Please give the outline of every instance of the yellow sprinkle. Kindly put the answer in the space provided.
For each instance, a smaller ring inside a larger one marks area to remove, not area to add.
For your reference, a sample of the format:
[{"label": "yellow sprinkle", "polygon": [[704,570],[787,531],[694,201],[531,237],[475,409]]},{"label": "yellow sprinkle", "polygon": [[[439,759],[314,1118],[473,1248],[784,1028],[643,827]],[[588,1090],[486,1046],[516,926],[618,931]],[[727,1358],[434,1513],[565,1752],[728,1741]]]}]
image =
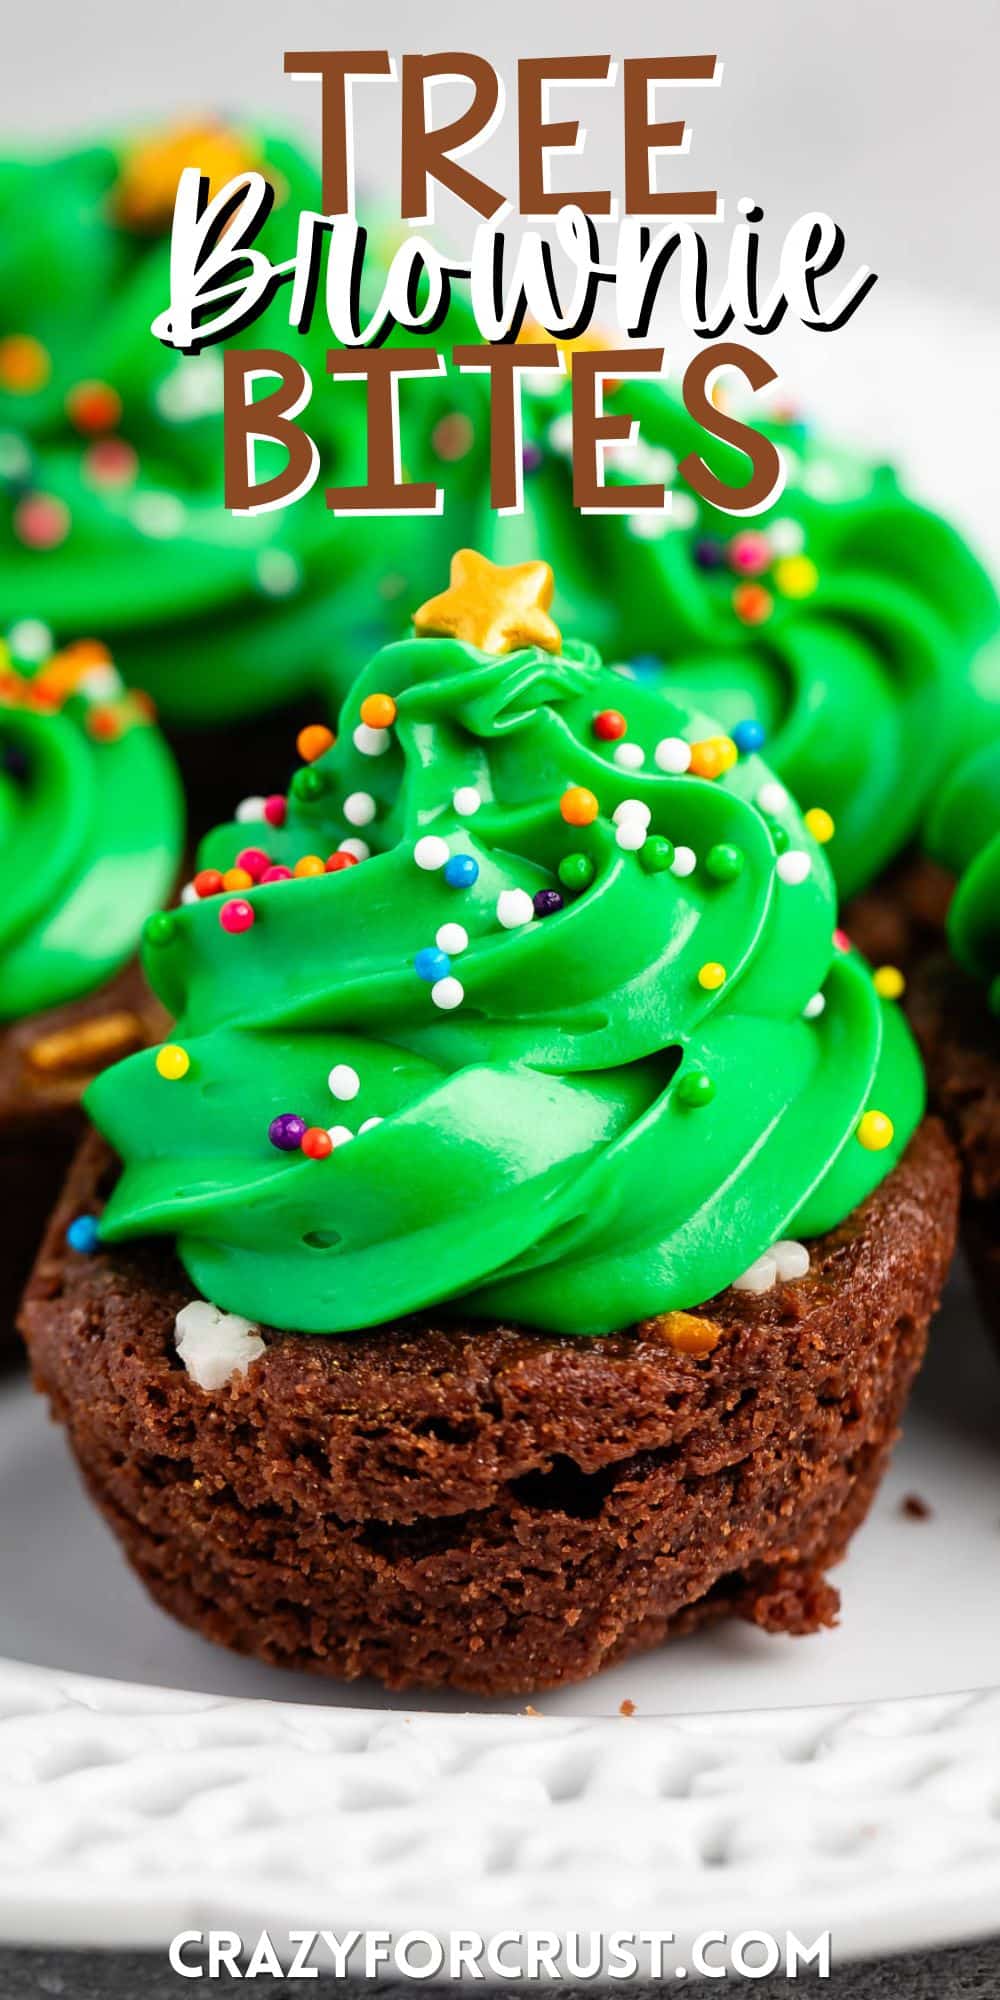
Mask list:
[{"label": "yellow sprinkle", "polygon": [[190,1068],[190,1057],[187,1051],[179,1045],[167,1044],[160,1048],[155,1059],[155,1066],[159,1074],[167,1080],[178,1080],[185,1076]]},{"label": "yellow sprinkle", "polygon": [[726,970],[719,962],[706,962],[700,968],[697,976],[699,985],[706,990],[716,990],[724,984],[726,977]]},{"label": "yellow sprinkle", "polygon": [[835,823],[830,813],[820,807],[814,807],[806,812],[804,816],[805,825],[812,836],[820,845],[831,841],[835,831]]},{"label": "yellow sprinkle", "polygon": [[812,595],[818,586],[819,574],[816,565],[808,556],[801,554],[782,558],[774,566],[774,582],[781,595],[795,599],[801,599]]},{"label": "yellow sprinkle", "polygon": [[887,965],[877,968],[873,975],[873,984],[880,997],[889,1000],[898,1000],[905,991],[906,983],[903,973],[896,966]]},{"label": "yellow sprinkle", "polygon": [[894,1136],[894,1128],[892,1120],[885,1114],[876,1110],[869,1110],[862,1116],[857,1129],[857,1137],[862,1146],[871,1151],[882,1151],[890,1145]]}]

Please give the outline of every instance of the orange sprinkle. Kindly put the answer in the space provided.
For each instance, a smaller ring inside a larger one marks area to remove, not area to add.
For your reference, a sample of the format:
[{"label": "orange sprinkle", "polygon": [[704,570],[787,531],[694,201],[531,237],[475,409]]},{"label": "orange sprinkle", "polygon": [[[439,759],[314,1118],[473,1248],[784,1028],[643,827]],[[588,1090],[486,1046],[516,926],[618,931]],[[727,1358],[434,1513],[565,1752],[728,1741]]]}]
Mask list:
[{"label": "orange sprinkle", "polygon": [[383,692],[376,692],[366,697],[362,702],[360,708],[361,721],[367,726],[373,728],[388,728],[394,723],[397,713],[397,704],[392,696]]},{"label": "orange sprinkle", "polygon": [[566,823],[575,826],[583,826],[591,824],[598,816],[599,806],[596,796],[586,787],[576,786],[569,788],[563,795],[560,801],[560,813]]},{"label": "orange sprinkle", "polygon": [[314,854],[309,854],[300,858],[295,864],[293,870],[293,876],[300,878],[306,878],[320,875],[326,873],[326,864],[322,858]]},{"label": "orange sprinkle", "polygon": [[47,384],[51,374],[51,359],[45,347],[34,337],[26,334],[10,334],[0,341],[0,387],[14,394],[29,394],[39,390]]},{"label": "orange sprinkle", "polygon": [[222,880],[224,889],[230,891],[245,890],[254,886],[253,877],[244,869],[234,867],[224,872]]},{"label": "orange sprinkle", "polygon": [[694,743],[691,747],[690,771],[697,776],[710,779],[720,776],[736,762],[738,755],[737,747],[728,736],[720,735]]},{"label": "orange sprinkle", "polygon": [[773,599],[771,594],[763,585],[756,583],[745,583],[738,586],[733,594],[733,608],[738,618],[749,624],[759,624],[765,622],[770,616],[773,609]]},{"label": "orange sprinkle", "polygon": [[335,739],[332,731],[323,724],[312,724],[304,727],[297,736],[297,750],[304,762],[312,763],[333,746]]},{"label": "orange sprinkle", "polygon": [[91,737],[98,741],[109,742],[117,740],[122,734],[124,729],[124,719],[119,711],[112,707],[96,706],[90,709],[86,719],[86,727]]}]

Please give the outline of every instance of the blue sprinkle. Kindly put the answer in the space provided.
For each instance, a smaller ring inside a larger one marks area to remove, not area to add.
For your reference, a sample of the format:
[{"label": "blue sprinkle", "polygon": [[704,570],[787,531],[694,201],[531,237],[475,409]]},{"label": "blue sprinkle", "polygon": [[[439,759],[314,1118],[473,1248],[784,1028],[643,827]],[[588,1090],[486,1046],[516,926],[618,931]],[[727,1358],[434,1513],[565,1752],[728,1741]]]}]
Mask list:
[{"label": "blue sprinkle", "polygon": [[443,869],[444,880],[451,888],[466,888],[475,883],[479,874],[479,865],[471,855],[458,854],[449,858]]},{"label": "blue sprinkle", "polygon": [[630,663],[637,681],[655,680],[663,673],[663,660],[659,655],[649,652],[642,652],[633,656]]},{"label": "blue sprinkle", "polygon": [[765,730],[759,721],[751,718],[736,724],[729,733],[740,755],[746,755],[759,751],[765,742]]},{"label": "blue sprinkle", "polygon": [[88,1255],[93,1253],[98,1245],[98,1219],[91,1215],[80,1215],[67,1227],[66,1240],[68,1247],[79,1254]]},{"label": "blue sprinkle", "polygon": [[451,971],[451,960],[445,952],[436,947],[426,947],[417,952],[414,961],[414,968],[420,978],[430,983],[434,983],[448,976]]}]

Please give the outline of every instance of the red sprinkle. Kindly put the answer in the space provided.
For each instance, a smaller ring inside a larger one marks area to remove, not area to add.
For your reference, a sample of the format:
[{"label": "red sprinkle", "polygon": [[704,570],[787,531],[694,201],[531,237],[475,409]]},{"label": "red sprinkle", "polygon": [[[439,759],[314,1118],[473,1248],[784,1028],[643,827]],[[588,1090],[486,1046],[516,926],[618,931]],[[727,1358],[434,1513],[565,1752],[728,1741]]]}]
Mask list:
[{"label": "red sprinkle", "polygon": [[336,851],[326,860],[326,872],[338,872],[346,868],[357,865],[358,857],[349,852]]},{"label": "red sprinkle", "polygon": [[833,943],[835,948],[841,952],[848,952],[851,948],[851,940],[845,931],[840,928],[835,928],[833,935]]},{"label": "red sprinkle", "polygon": [[284,865],[276,864],[267,867],[259,878],[262,884],[292,879],[292,871]]},{"label": "red sprinkle", "polygon": [[616,741],[624,737],[627,731],[627,721],[622,713],[613,709],[607,709],[596,714],[593,719],[592,727],[594,735],[601,741]]},{"label": "red sprinkle", "polygon": [[306,1129],[301,1141],[301,1151],[312,1159],[324,1159],[333,1151],[333,1144],[328,1130],[318,1127],[312,1127]]},{"label": "red sprinkle", "polygon": [[235,934],[246,932],[253,927],[255,920],[255,912],[252,905],[244,899],[237,899],[224,903],[219,913],[220,926],[228,933]]},{"label": "red sprinkle", "polygon": [[265,801],[264,808],[264,818],[269,825],[276,827],[284,826],[287,815],[287,800],[285,796],[277,794],[269,796]]},{"label": "red sprinkle", "polygon": [[222,874],[218,869],[204,869],[197,872],[193,879],[193,885],[200,899],[221,893],[224,886]]}]

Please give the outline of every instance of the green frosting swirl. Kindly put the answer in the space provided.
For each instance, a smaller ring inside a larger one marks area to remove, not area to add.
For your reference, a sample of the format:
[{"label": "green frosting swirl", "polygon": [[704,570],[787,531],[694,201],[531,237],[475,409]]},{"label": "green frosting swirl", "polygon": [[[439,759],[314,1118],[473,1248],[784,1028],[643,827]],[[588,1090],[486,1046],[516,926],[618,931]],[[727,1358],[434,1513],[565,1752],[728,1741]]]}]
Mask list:
[{"label": "green frosting swirl", "polygon": [[[633,661],[656,682],[681,687],[730,728],[749,718],[763,725],[767,759],[805,808],[823,806],[836,822],[828,858],[843,897],[861,889],[916,833],[942,771],[977,736],[982,712],[969,662],[998,625],[997,599],[985,572],[955,529],[905,495],[892,469],[829,447],[801,422],[750,423],[766,429],[784,451],[788,484],[771,510],[744,522],[701,504],[675,476],[676,465],[692,450],[733,484],[746,480],[746,459],[698,429],[677,398],[661,385],[628,378],[606,399],[638,417],[643,448],[608,458],[608,484],[651,478],[674,488],[671,516],[580,516],[571,505],[569,389],[556,399],[529,393],[524,399],[526,509],[522,518],[483,515],[476,543],[507,563],[541,546],[549,550],[560,586],[554,608],[564,630],[593,633],[608,658]],[[750,569],[739,567],[740,551],[755,553]]]},{"label": "green frosting swirl", "polygon": [[[253,928],[227,933],[214,893],[158,921],[144,960],[191,1062],[186,1076],[167,1082],[148,1052],[107,1071],[89,1090],[89,1109],[126,1164],[100,1226],[107,1243],[156,1232],[173,1236],[192,1283],[219,1306],[280,1327],[335,1334],[436,1306],[588,1336],[712,1297],[785,1233],[812,1236],[840,1222],[896,1162],[922,1113],[922,1073],[904,1019],[878,998],[863,960],[834,946],[835,899],[828,866],[787,795],[752,754],[713,779],[661,769],[655,748],[671,736],[703,743],[714,727],[682,700],[611,674],[587,646],[495,656],[455,639],[425,638],[392,645],[373,660],[344,702],[338,743],[293,780],[285,825],[224,826],[205,842],[201,864],[225,869],[250,839],[285,868],[361,835],[371,854],[358,865],[249,889]],[[324,1159],[274,1148],[268,1126],[284,1113],[355,1134]],[[508,891],[561,893],[564,906],[505,928],[498,900]],[[374,691],[393,695],[398,715],[385,740],[360,725],[361,702]],[[424,847],[428,835],[476,865],[475,881],[456,887]],[[568,785],[589,788],[601,809],[589,825],[567,825],[559,804]],[[595,712],[625,710],[631,759],[594,732]],[[856,1134],[871,1109],[893,1120],[891,1144],[869,1151]],[[414,964],[441,934],[451,966]],[[327,1077],[349,1074],[341,1099]]]},{"label": "green frosting swirl", "polygon": [[[122,210],[121,191],[139,142],[125,139],[52,158],[0,161],[0,599],[7,617],[42,616],[61,641],[92,630],[111,642],[122,674],[151,693],[167,722],[209,725],[267,709],[324,684],[338,643],[372,647],[409,625],[416,579],[446,558],[440,519],[334,519],[324,504],[325,484],[364,484],[367,446],[363,389],[327,380],[325,360],[332,341],[321,309],[307,335],[289,334],[287,285],[246,332],[226,345],[292,351],[309,369],[315,389],[304,420],[319,442],[322,475],[309,494],[291,507],[250,517],[231,514],[222,506],[222,348],[187,356],[162,347],[149,328],[170,297],[169,199],[181,164],[210,166],[218,137],[174,147],[168,136],[157,182],[166,205],[141,222]],[[257,241],[276,263],[293,254],[299,211],[321,208],[318,174],[288,142],[252,134],[223,135],[225,177],[240,165],[260,167],[276,187],[276,204]],[[404,445],[415,466],[440,466],[448,452],[449,387],[442,379],[404,390]],[[118,417],[90,432],[73,414],[75,393],[95,382],[121,401]],[[32,387],[4,363],[25,336],[41,350],[42,378]],[[469,538],[460,477],[451,495],[449,541]],[[48,512],[39,546],[23,504],[41,498]],[[278,469],[284,453],[260,443],[259,477]]]},{"label": "green frosting swirl", "polygon": [[[959,878],[948,912],[948,937],[955,959],[972,975],[987,982],[991,1009],[1000,1014],[1000,697],[990,718],[992,731],[985,727],[980,745],[959,761],[940,789],[929,814],[923,838],[930,854]],[[1000,676],[1000,645],[983,655],[984,679]]]},{"label": "green frosting swirl", "polygon": [[[183,834],[180,790],[172,760],[159,732],[115,695],[116,674],[105,665],[94,669],[90,684],[101,691],[95,700],[86,681],[57,710],[30,706],[32,679],[0,672],[0,863],[5,888],[0,903],[0,1021],[9,1022],[98,990],[135,952],[145,919],[172,887],[180,861]],[[110,711],[122,732],[112,740],[96,740],[87,727],[96,707]]]}]

